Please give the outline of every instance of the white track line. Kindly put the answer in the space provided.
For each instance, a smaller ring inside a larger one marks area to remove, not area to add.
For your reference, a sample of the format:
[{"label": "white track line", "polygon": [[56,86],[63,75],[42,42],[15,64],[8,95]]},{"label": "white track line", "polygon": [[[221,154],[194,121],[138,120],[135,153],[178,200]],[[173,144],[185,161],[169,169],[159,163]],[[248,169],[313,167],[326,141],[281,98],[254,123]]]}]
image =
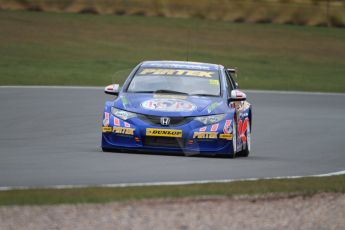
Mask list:
[{"label": "white track line", "polygon": [[[345,96],[345,93],[341,93],[321,92],[313,92],[293,91],[287,91],[267,90],[249,90],[243,89],[243,91],[250,93],[270,94],[274,94],[295,95],[324,95],[341,96]],[[18,86],[12,85],[14,86],[8,85],[10,86],[0,86],[0,90],[1,88],[8,89],[58,89],[84,89],[99,90],[103,90],[104,88],[105,87],[93,86],[52,86],[38,85],[22,86]]]},{"label": "white track line", "polygon": [[330,173],[306,176],[296,176],[274,177],[258,178],[236,179],[209,180],[187,181],[165,182],[138,183],[129,183],[111,184],[89,185],[66,185],[44,186],[6,186],[0,187],[0,191],[18,190],[33,189],[63,189],[86,188],[94,187],[103,188],[117,188],[145,186],[160,186],[183,185],[203,184],[214,183],[227,183],[243,181],[255,181],[259,180],[282,179],[293,179],[313,177],[323,177],[339,175],[345,175],[345,170],[343,171],[334,172]]},{"label": "white track line", "polygon": [[344,175],[345,174],[345,170],[343,171],[341,171],[324,174],[316,175],[313,177],[325,177],[329,176]]}]

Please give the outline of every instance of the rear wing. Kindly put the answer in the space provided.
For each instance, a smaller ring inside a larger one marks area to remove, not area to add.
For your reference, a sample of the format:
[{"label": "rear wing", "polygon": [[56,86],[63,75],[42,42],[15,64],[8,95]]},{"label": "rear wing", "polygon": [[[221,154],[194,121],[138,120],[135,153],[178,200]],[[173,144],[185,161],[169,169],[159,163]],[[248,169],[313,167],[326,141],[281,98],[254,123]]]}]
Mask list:
[{"label": "rear wing", "polygon": [[232,76],[236,78],[237,78],[238,70],[238,68],[234,67],[236,68],[227,68],[226,71]]}]

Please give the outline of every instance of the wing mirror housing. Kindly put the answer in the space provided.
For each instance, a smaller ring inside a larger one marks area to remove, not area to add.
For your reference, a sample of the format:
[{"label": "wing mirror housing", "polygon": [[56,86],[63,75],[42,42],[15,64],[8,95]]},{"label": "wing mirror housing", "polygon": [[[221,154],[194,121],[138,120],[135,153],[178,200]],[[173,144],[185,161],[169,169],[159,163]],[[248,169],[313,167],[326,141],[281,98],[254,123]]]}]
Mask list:
[{"label": "wing mirror housing", "polygon": [[239,90],[232,90],[231,93],[229,100],[230,102],[234,102],[245,101],[246,99],[247,98],[245,93]]},{"label": "wing mirror housing", "polygon": [[119,84],[112,84],[107,86],[106,86],[104,90],[105,93],[108,94],[118,96],[120,89],[120,88]]}]

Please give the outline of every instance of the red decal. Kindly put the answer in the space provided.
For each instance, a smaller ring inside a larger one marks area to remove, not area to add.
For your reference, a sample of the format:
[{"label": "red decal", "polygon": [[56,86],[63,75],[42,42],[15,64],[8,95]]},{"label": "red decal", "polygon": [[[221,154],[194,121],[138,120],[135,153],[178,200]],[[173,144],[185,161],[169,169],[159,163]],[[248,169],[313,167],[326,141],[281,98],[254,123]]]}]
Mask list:
[{"label": "red decal", "polygon": [[104,115],[103,126],[108,127],[109,125],[109,113],[105,112]]},{"label": "red decal", "polygon": [[217,130],[219,126],[218,122],[217,124],[212,125],[211,127],[211,131],[217,131]]},{"label": "red decal", "polygon": [[227,134],[228,132],[229,134],[229,128],[231,124],[231,120],[226,120],[223,130],[223,133]]},{"label": "red decal", "polygon": [[120,124],[120,120],[118,118],[114,117],[114,125],[119,126]]},{"label": "red decal", "polygon": [[246,143],[247,139],[246,135],[245,137],[245,132],[246,132],[249,120],[250,119],[246,118],[245,119],[243,123],[242,120],[240,120],[238,126],[238,130],[239,138],[241,138],[243,143]]},{"label": "red decal", "polygon": [[124,122],[124,126],[126,127],[130,127],[130,124],[126,122]]},{"label": "red decal", "polygon": [[198,130],[203,132],[206,131],[207,127],[206,126],[199,129],[201,130]]}]

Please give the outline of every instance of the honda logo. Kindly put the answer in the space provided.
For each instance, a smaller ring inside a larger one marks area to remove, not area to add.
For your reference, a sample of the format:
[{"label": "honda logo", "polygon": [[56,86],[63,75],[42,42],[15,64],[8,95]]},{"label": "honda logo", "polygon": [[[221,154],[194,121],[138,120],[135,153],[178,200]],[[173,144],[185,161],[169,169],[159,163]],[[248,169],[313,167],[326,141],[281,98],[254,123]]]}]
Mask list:
[{"label": "honda logo", "polygon": [[168,126],[170,123],[170,118],[168,117],[161,117],[160,120],[161,125]]}]

